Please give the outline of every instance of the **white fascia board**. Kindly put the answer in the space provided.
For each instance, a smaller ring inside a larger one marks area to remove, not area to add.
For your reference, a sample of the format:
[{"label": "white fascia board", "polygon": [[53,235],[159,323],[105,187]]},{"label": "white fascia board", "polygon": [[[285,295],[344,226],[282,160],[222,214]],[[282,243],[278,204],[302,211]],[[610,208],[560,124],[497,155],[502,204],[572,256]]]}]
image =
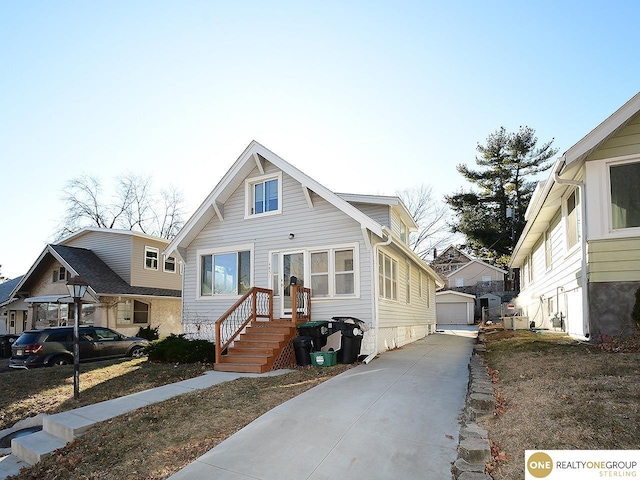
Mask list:
[{"label": "white fascia board", "polygon": [[254,147],[259,154],[271,163],[306,187],[310,189],[340,210],[352,218],[361,225],[364,226],[382,238],[382,225],[379,224],[336,194],[328,189],[287,162],[283,159],[260,144],[255,142]]},{"label": "white fascia board", "polygon": [[569,149],[564,153],[563,157],[568,165],[576,161],[583,160],[586,155],[595,149],[640,110],[640,93],[638,93],[633,97]]},{"label": "white fascia board", "polygon": [[162,242],[169,244],[169,240],[164,238],[155,236],[132,230],[117,229],[97,227],[85,227],[55,243],[58,244],[65,245],[72,240],[81,236],[89,232],[93,232],[109,234],[115,234],[131,236]]},{"label": "white fascia board", "polygon": [[256,161],[255,159],[261,157],[269,162],[298,181],[305,188],[310,189],[340,210],[382,238],[382,226],[331,191],[306,175],[253,139],[246,148],[212,191],[202,203],[165,250],[165,254],[169,255],[181,247],[185,247],[184,242],[194,236],[193,231],[200,225],[203,218],[207,221],[213,217],[212,206],[218,197],[240,172],[248,161]]}]

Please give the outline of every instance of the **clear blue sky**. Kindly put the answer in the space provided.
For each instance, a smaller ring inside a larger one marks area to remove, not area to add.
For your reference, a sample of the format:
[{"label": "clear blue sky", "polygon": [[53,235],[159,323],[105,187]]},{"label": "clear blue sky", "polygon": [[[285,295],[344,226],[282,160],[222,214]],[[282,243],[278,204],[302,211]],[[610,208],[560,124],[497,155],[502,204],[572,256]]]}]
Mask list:
[{"label": "clear blue sky", "polygon": [[392,194],[401,189],[424,184],[432,186],[438,199],[467,185],[454,168],[459,163],[474,164],[477,144],[502,125],[512,131],[525,124],[536,129],[541,142],[552,138],[562,153],[640,90],[638,39],[639,2],[635,1],[321,1],[103,1],[0,1],[0,152],[2,193],[0,251],[1,274],[11,278],[27,271],[51,237],[65,211],[60,192],[69,179],[80,174],[99,176],[106,182],[123,173],[149,174],[157,187],[173,184],[184,191],[190,216],[253,138],[332,190],[353,193]]}]

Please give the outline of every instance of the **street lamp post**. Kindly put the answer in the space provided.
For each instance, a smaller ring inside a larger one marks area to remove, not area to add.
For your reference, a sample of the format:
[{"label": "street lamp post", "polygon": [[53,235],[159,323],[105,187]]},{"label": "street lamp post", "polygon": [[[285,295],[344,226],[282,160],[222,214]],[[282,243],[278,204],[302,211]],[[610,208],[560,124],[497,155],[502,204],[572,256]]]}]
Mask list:
[{"label": "street lamp post", "polygon": [[84,278],[80,276],[73,276],[67,283],[67,287],[71,296],[74,300],[75,308],[74,339],[74,398],[79,400],[79,332],[80,310],[80,303],[86,292],[88,284]]}]

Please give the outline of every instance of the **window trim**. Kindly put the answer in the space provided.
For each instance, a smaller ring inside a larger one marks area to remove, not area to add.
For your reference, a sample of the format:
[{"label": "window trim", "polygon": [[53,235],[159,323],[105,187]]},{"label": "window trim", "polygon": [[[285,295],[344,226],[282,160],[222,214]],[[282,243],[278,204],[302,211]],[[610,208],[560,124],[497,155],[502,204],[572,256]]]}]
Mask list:
[{"label": "window trim", "polygon": [[[379,298],[382,300],[398,303],[399,269],[399,263],[398,259],[384,251],[378,249],[378,281],[380,287],[380,281],[382,278],[382,288],[379,288]],[[386,284],[385,257],[390,259],[391,265],[391,296],[386,296]],[[382,256],[382,261],[380,261],[380,256]],[[395,289],[394,286],[394,280],[395,282]]]},{"label": "window trim", "polygon": [[[360,254],[359,243],[355,243],[328,245],[323,245],[295,251],[302,253],[304,258],[304,270],[305,272],[304,285],[311,286],[311,255],[315,253],[329,252],[328,258],[329,264],[329,279],[328,295],[324,296],[313,296],[313,288],[311,293],[313,301],[320,301],[342,299],[349,299],[360,298]],[[336,294],[336,275],[350,273],[351,271],[335,272],[335,251],[353,250],[353,256],[354,293],[350,294]],[[277,295],[273,284],[275,274],[280,279],[281,272],[275,273],[273,266],[274,258],[276,254],[278,258],[278,265],[275,267],[279,269],[282,254],[290,253],[290,250],[271,250],[268,252],[269,258],[269,288],[274,291],[274,297],[279,298],[280,290]]]},{"label": "window trim", "polygon": [[[177,273],[177,260],[175,256],[169,256],[163,255],[163,272],[173,274]],[[169,270],[166,268],[167,260],[169,259],[173,259],[173,266],[174,266],[173,270]]]},{"label": "window trim", "polygon": [[250,255],[250,281],[249,288],[251,288],[255,285],[254,280],[254,271],[255,267],[254,254],[254,243],[250,244],[233,245],[231,246],[212,249],[202,249],[196,251],[196,261],[197,265],[196,272],[196,300],[201,300],[210,301],[225,298],[239,298],[244,294],[219,294],[203,295],[201,294],[202,284],[202,256],[229,254],[235,253],[236,254],[243,251],[249,251]]},{"label": "window trim", "polygon": [[[145,270],[149,270],[158,271],[159,269],[160,256],[160,252],[159,248],[150,246],[145,246],[144,257],[144,268]],[[147,262],[148,258],[147,254],[150,253],[154,253],[156,254],[155,261],[155,267],[151,266],[151,267],[147,266]]]},{"label": "window trim", "polygon": [[405,266],[406,267],[405,278],[406,285],[405,286],[405,303],[410,306],[411,302],[411,287],[412,289],[411,261],[408,259],[406,259]]},{"label": "window trim", "polygon": [[611,184],[611,167],[633,164],[640,164],[640,157],[634,156],[631,159],[627,157],[611,161],[607,161],[604,165],[605,173],[605,178],[606,204],[604,213],[606,221],[606,228],[607,236],[613,237],[628,236],[640,236],[640,227],[613,228],[613,222]]},{"label": "window trim", "polygon": [[[278,215],[282,213],[282,199],[283,193],[282,172],[280,171],[276,173],[262,175],[257,177],[247,178],[245,181],[245,219],[261,218],[273,215]],[[264,183],[271,180],[278,180],[278,208],[275,210],[267,211],[260,213],[253,213],[254,205],[254,186],[261,183]]]},{"label": "window trim", "polygon": [[[577,187],[569,190],[562,196],[562,213],[563,219],[564,239],[565,253],[568,255],[581,248],[582,236],[581,226],[582,218],[582,204],[583,199],[581,198],[580,189]],[[574,245],[569,245],[570,226],[569,221],[568,201],[570,197],[576,193],[578,196],[578,202],[576,202],[575,210],[577,215],[576,224],[576,231],[577,239]]]},{"label": "window trim", "polygon": [[[144,301],[137,298],[127,297],[116,303],[115,309],[116,309],[115,315],[116,319],[116,326],[124,328],[128,327],[132,327],[151,324],[151,312],[152,308],[151,302]],[[135,308],[135,302],[143,304],[147,306],[147,322],[135,322],[135,315],[136,311]],[[125,323],[121,322],[118,316],[118,306],[121,304],[126,304],[130,301],[129,306],[130,323]],[[102,326],[97,328],[103,328]]]}]

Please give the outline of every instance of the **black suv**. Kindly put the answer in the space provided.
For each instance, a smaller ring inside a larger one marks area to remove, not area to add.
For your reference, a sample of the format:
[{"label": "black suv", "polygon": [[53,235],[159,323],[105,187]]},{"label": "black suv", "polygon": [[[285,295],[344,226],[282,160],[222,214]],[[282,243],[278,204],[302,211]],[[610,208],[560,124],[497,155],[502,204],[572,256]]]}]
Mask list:
[{"label": "black suv", "polygon": [[[12,344],[12,355],[10,359],[9,366],[13,368],[33,368],[37,367],[72,364],[74,344],[73,339],[73,327],[48,327],[46,328],[26,331]],[[144,348],[149,342],[143,338],[135,337],[126,337],[115,331],[105,327],[79,326],[79,341],[80,361],[99,360],[128,356],[133,357],[139,357],[144,355]]]}]

